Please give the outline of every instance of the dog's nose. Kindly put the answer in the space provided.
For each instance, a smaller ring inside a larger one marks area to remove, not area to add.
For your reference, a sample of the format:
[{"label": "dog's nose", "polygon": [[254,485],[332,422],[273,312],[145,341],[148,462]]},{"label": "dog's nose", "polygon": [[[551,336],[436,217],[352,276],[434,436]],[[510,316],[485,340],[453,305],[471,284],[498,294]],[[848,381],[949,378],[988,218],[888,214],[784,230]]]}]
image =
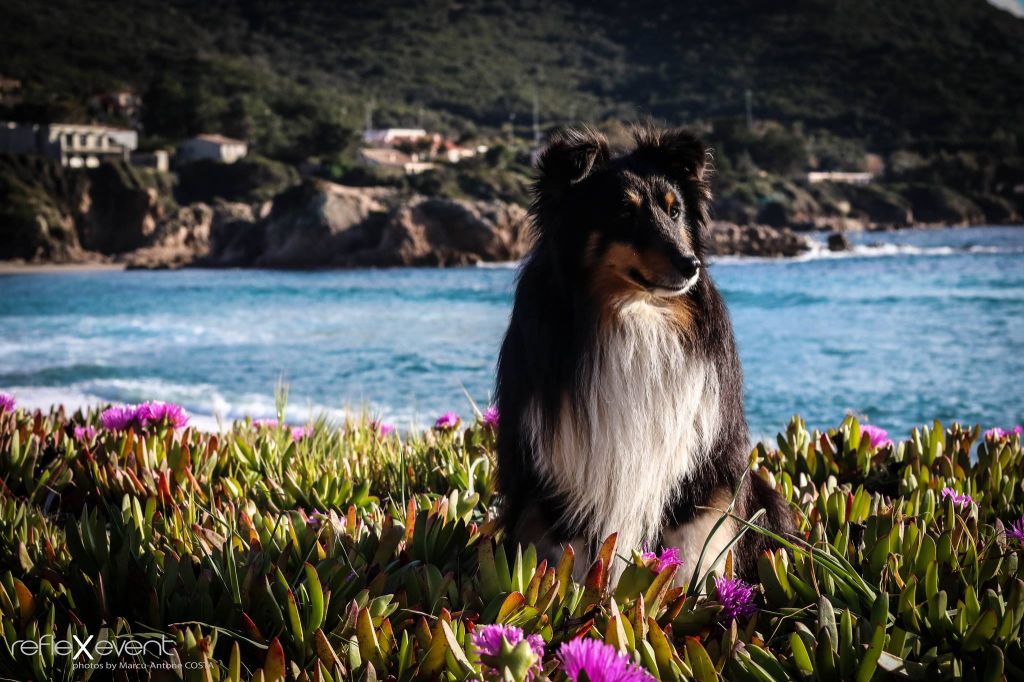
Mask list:
[{"label": "dog's nose", "polygon": [[696,275],[701,266],[700,260],[694,256],[678,255],[673,258],[673,264],[679,273],[688,279]]}]

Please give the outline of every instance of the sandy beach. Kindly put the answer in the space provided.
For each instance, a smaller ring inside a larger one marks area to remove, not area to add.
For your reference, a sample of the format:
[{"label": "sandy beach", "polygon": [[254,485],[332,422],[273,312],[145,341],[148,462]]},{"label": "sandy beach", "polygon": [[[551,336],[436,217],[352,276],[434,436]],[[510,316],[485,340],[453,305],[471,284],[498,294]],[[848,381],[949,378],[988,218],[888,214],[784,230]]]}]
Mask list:
[{"label": "sandy beach", "polygon": [[0,262],[0,275],[7,274],[32,274],[75,273],[97,271],[117,271],[126,269],[126,265],[122,263],[54,263],[37,264],[21,262]]}]

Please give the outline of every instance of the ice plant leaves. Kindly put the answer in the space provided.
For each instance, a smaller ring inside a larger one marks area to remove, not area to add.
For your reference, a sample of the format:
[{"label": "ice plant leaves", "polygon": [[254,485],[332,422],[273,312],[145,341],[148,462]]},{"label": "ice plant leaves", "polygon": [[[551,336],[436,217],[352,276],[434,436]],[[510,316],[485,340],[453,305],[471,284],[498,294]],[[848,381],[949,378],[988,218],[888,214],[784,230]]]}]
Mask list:
[{"label": "ice plant leaves", "polygon": [[[796,418],[773,445],[759,444],[751,453],[752,472],[784,493],[798,520],[798,532],[758,558],[756,576],[734,576],[727,547],[721,572],[696,576],[697,564],[678,565],[670,551],[620,547],[609,537],[583,567],[571,546],[540,557],[536,548],[508,546],[495,513],[492,424],[482,421],[398,436],[367,420],[332,426],[319,422],[297,443],[286,426],[243,423],[218,436],[173,427],[169,417],[152,427],[104,428],[99,414],[30,414],[15,406],[0,415],[0,608],[5,644],[30,637],[71,635],[108,641],[145,629],[169,632],[177,660],[214,663],[226,679],[487,679],[496,672],[514,679],[545,676],[560,682],[569,673],[559,655],[564,646],[585,646],[628,679],[877,679],[890,674],[923,679],[944,670],[975,679],[1013,679],[1023,667],[1024,584],[1018,577],[1024,542],[1024,460],[1019,433],[930,424],[900,441],[852,418],[825,432],[812,431]],[[46,680],[73,677],[64,657],[13,654],[0,646],[0,667],[18,679]],[[510,641],[486,659],[474,650],[473,636],[497,624],[536,639]],[[745,533],[766,533],[748,520],[733,519]]]}]

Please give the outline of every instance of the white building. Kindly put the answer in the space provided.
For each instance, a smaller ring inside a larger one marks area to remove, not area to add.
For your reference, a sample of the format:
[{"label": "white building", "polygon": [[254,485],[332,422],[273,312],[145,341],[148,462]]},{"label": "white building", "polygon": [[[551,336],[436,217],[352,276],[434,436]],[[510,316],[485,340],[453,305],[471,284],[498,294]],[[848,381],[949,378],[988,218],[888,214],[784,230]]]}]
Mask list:
[{"label": "white building", "polygon": [[415,142],[428,137],[428,133],[424,129],[400,128],[386,128],[384,129],[368,129],[364,131],[363,136],[364,143],[374,145],[384,145],[391,146],[399,144],[403,142]]},{"label": "white building", "polygon": [[874,174],[869,172],[831,171],[812,171],[807,174],[807,179],[809,183],[814,184],[822,182],[831,182],[864,185],[871,183],[874,178]]},{"label": "white building", "polygon": [[186,160],[209,159],[225,163],[233,163],[247,155],[247,143],[242,141],[215,134],[202,134],[186,140],[179,148],[177,155],[178,160]]},{"label": "white building", "polygon": [[128,161],[131,153],[138,147],[138,134],[135,130],[114,128],[99,125],[55,123],[51,124],[38,124],[5,122],[0,124],[0,152],[19,154],[36,154],[59,160],[62,165],[75,168],[96,167],[104,160],[117,159]]}]

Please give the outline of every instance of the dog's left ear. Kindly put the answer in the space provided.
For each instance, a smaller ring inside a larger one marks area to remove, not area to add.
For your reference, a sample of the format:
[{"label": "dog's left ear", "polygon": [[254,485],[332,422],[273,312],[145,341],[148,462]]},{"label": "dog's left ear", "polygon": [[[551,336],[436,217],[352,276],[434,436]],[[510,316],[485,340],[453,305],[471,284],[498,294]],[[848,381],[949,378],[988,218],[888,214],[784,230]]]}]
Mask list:
[{"label": "dog's left ear", "polygon": [[697,228],[701,228],[708,224],[711,195],[707,177],[709,150],[699,138],[689,131],[680,128],[661,130],[650,127],[642,127],[634,130],[635,147],[634,156],[651,165],[677,184],[682,191],[688,214]]},{"label": "dog's left ear", "polygon": [[663,130],[645,127],[634,130],[634,137],[636,144],[635,154],[659,168],[675,181],[681,184],[687,181],[703,181],[707,163],[708,150],[701,140],[688,130],[679,128]]}]

